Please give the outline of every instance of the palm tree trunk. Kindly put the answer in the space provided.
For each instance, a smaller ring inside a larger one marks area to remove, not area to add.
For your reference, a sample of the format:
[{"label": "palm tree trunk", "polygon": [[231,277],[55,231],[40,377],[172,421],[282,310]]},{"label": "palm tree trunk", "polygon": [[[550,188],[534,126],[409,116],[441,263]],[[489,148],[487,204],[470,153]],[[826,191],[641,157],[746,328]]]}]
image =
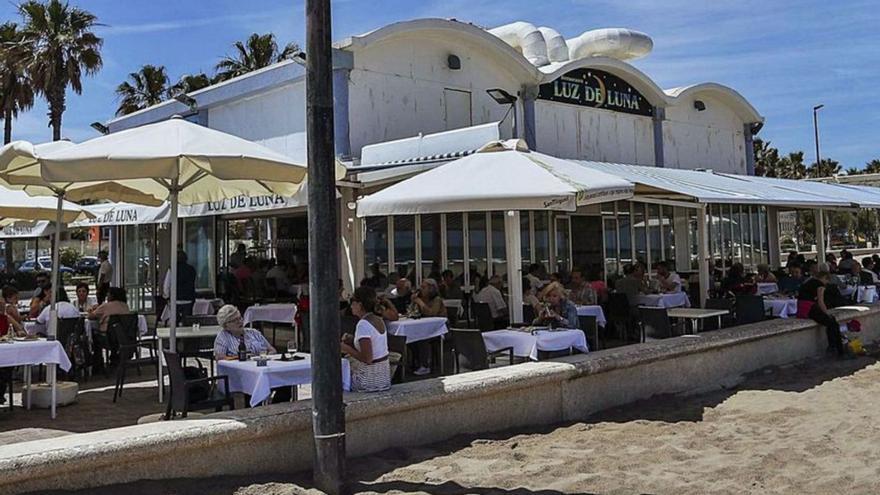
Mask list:
[{"label": "palm tree trunk", "polygon": [[[56,81],[52,93],[53,93],[49,99],[49,111],[50,121],[53,131],[53,141],[61,141],[62,114],[65,111],[66,81]],[[63,70],[63,66],[59,62],[58,67],[59,73]]]},{"label": "palm tree trunk", "polygon": [[12,111],[8,109],[4,111],[4,144],[9,144],[12,139]]}]

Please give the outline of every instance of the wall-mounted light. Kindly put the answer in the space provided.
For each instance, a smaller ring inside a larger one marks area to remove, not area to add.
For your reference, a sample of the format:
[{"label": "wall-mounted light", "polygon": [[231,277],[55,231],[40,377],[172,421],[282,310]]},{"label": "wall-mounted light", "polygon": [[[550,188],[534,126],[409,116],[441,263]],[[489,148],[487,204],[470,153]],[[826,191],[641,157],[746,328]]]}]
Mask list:
[{"label": "wall-mounted light", "polygon": [[447,58],[447,65],[450,70],[461,70],[461,60],[457,55],[451,54]]},{"label": "wall-mounted light", "polygon": [[192,110],[196,110],[198,106],[197,101],[192,97],[186,94],[181,93],[173,97],[175,100],[183,104],[188,106]]},{"label": "wall-mounted light", "polygon": [[513,129],[513,137],[518,138],[517,117],[515,109],[515,104],[518,98],[515,96],[500,88],[486,89],[487,94],[497,103],[501,105],[510,105],[507,113],[501,121],[502,122],[507,118],[507,114],[513,113],[513,121],[512,125]]},{"label": "wall-mounted light", "polygon": [[701,100],[695,100],[694,103],[694,108],[698,111],[703,111],[707,108],[706,107],[705,103]]},{"label": "wall-mounted light", "polygon": [[108,127],[100,122],[95,122],[91,123],[90,126],[91,127],[100,133],[105,135],[109,133],[110,131],[109,127]]},{"label": "wall-mounted light", "polygon": [[305,66],[306,62],[306,53],[302,51],[299,52],[291,56],[290,59],[303,66]]}]

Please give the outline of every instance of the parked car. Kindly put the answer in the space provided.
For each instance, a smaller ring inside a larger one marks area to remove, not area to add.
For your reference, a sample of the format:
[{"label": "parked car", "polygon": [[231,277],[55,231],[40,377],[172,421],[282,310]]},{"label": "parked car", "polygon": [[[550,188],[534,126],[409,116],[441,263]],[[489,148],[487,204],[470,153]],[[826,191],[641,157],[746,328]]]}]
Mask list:
[{"label": "parked car", "polygon": [[79,274],[96,276],[98,272],[100,264],[97,257],[93,256],[84,256],[78,260],[74,266],[75,272]]},{"label": "parked car", "polygon": [[19,264],[18,271],[24,273],[29,273],[33,272],[46,271],[46,270],[38,261],[34,260],[27,260]]},{"label": "parked car", "polygon": [[[41,267],[40,270],[50,272],[52,269],[52,259],[49,257],[38,257],[38,263]],[[61,274],[74,274],[74,270],[71,268],[61,264],[60,271]]]}]

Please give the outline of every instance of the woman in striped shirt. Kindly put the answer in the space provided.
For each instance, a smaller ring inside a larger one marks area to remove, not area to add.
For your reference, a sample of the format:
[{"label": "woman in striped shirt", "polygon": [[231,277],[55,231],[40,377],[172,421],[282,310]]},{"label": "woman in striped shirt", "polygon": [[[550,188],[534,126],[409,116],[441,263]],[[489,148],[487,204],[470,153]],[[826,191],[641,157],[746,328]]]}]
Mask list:
[{"label": "woman in striped shirt", "polygon": [[238,351],[242,339],[249,354],[257,355],[264,351],[270,354],[276,353],[276,351],[264,336],[257,330],[244,327],[242,315],[234,305],[225,305],[218,310],[217,317],[218,324],[222,327],[222,331],[217,334],[214,344],[214,354],[216,360],[233,360],[238,359]]}]

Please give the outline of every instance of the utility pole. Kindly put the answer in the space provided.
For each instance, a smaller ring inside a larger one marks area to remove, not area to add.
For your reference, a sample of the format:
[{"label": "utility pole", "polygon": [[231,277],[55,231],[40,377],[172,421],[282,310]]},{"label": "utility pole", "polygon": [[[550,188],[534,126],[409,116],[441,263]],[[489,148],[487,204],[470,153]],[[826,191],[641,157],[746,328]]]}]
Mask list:
[{"label": "utility pole", "polygon": [[340,324],[338,309],[338,237],[336,196],[332,72],[331,9],[330,0],[306,0],[307,137],[308,159],[308,198],[310,319],[312,371],[313,422],[315,452],[314,463],[314,480],[316,488],[331,495],[345,494],[345,427],[344,406],[342,398],[341,353],[338,329]]},{"label": "utility pole", "polygon": [[819,142],[818,119],[818,111],[824,107],[824,103],[813,107],[813,115],[814,131],[815,143],[816,157],[817,171],[820,165],[820,153]]}]

